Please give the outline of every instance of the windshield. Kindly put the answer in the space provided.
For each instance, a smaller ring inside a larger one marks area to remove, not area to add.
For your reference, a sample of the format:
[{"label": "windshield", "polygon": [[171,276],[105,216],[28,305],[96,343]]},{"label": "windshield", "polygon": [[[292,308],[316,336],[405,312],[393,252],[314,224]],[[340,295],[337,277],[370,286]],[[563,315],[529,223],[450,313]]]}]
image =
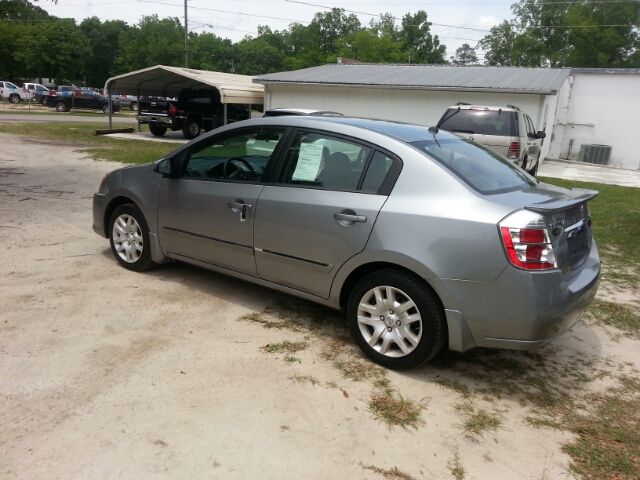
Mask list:
[{"label": "windshield", "polygon": [[535,180],[514,164],[499,154],[485,147],[478,145],[467,139],[454,139],[448,138],[438,139],[436,134],[433,140],[423,140],[410,143],[429,155],[447,168],[475,190],[483,194],[496,194],[523,189],[537,184]]},{"label": "windshield", "polygon": [[438,124],[438,128],[453,132],[476,134],[506,136],[516,136],[517,129],[515,123],[515,113],[510,111],[494,110],[449,109]]}]

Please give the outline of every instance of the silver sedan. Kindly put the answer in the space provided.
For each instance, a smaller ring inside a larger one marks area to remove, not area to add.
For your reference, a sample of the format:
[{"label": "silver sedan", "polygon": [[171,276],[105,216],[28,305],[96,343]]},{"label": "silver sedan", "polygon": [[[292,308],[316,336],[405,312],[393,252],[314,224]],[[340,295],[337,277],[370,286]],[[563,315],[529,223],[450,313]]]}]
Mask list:
[{"label": "silver sedan", "polygon": [[345,311],[354,340],[370,359],[391,369],[413,368],[431,359],[446,344],[450,350],[462,352],[478,346],[527,350],[544,344],[576,323],[597,292],[601,265],[592,232],[588,203],[598,192],[577,189],[569,190],[541,183],[497,153],[436,128],[344,117],[280,117],[251,120],[220,128],[181,147],[152,164],[119,169],[105,176],[93,200],[94,231],[110,241],[114,257],[125,268],[139,272],[168,261],[184,261]]}]

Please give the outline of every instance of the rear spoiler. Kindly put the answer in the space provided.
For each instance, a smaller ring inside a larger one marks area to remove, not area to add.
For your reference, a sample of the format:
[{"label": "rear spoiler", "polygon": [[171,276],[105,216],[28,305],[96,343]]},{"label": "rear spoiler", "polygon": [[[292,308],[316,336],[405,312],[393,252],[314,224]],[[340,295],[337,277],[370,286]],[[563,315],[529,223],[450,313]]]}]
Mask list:
[{"label": "rear spoiler", "polygon": [[551,199],[547,201],[523,207],[527,210],[549,215],[568,209],[581,203],[584,203],[596,197],[600,193],[597,191],[578,188],[574,188],[562,197],[557,199]]}]

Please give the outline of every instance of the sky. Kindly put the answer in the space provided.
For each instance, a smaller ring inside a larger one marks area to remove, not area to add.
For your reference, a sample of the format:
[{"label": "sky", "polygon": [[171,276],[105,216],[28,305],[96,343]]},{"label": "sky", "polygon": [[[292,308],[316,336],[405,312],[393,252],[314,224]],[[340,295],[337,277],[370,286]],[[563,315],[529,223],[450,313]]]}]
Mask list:
[{"label": "sky", "polygon": [[[331,0],[187,0],[188,31],[213,33],[218,36],[236,42],[248,35],[256,37],[258,25],[268,25],[273,30],[286,29],[290,23],[297,22],[308,25],[316,13],[339,7],[356,14],[363,25],[368,25],[370,20],[378,18],[380,14],[388,12],[395,16],[398,26],[402,17],[409,12],[414,13],[421,9],[425,10],[432,25],[432,33],[438,35],[442,44],[447,45],[447,57],[454,55],[456,49],[466,42],[473,47],[492,27],[512,17],[510,7],[516,0],[507,1],[493,0],[432,0],[428,2],[413,0],[398,0],[394,2],[387,0],[349,0],[342,2]],[[96,16],[102,20],[122,20],[131,25],[137,24],[144,15],[157,14],[160,18],[177,17],[184,23],[184,0],[58,0],[57,5],[45,0],[37,3],[50,14],[64,18],[75,18],[78,23],[88,17]]]}]

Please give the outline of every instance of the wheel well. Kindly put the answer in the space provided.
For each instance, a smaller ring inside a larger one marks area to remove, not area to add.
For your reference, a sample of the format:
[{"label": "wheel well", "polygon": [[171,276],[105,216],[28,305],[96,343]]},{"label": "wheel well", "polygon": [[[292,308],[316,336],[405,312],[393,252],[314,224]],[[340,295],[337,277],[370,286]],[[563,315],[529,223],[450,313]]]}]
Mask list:
[{"label": "wheel well", "polygon": [[104,219],[104,230],[108,237],[109,235],[109,224],[110,218],[115,209],[122,205],[130,203],[135,205],[134,201],[126,197],[120,196],[122,197],[115,197],[107,206],[105,210]]},{"label": "wheel well", "polygon": [[185,124],[191,120],[194,119],[201,127],[203,119],[201,114],[197,113],[189,113],[185,121]]},{"label": "wheel well", "polygon": [[360,266],[350,273],[343,285],[340,295],[340,309],[346,310],[351,293],[360,280],[366,276],[378,270],[395,270],[406,274],[414,278],[426,286],[432,294],[434,298],[438,303],[442,312],[444,312],[444,305],[436,292],[426,280],[416,273],[409,269],[395,264],[384,262],[374,262]]}]

